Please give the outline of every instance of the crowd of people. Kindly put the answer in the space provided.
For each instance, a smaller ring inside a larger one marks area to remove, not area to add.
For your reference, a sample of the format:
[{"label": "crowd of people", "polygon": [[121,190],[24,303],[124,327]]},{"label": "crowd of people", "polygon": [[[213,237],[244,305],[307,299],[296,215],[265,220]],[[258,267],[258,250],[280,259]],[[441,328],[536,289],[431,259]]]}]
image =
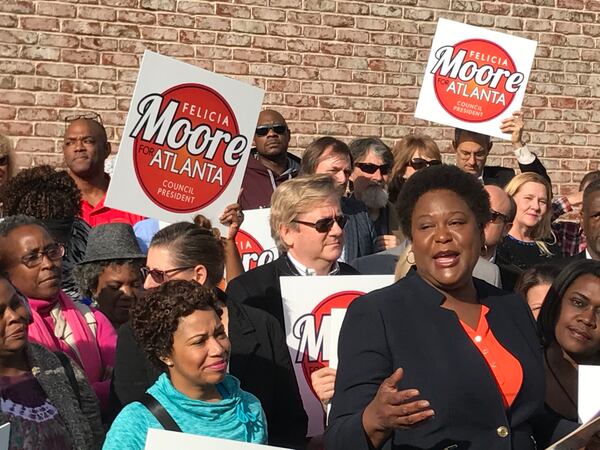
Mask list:
[{"label": "crowd of people", "polygon": [[[104,203],[111,178],[104,165],[112,150],[99,114],[85,114],[67,119],[63,143],[65,170],[43,165],[18,171],[8,138],[0,138],[0,417],[11,424],[9,449],[144,449],[148,429],[155,428],[294,449],[542,449],[578,427],[578,366],[600,364],[600,170],[585,174],[577,194],[553,196],[551,180],[542,162],[523,142],[524,116],[519,110],[502,122],[501,130],[509,135],[519,170],[485,165],[493,145],[490,137],[456,128],[453,143],[455,165],[444,164],[437,142],[425,134],[410,134],[391,147],[375,136],[346,142],[326,135],[309,144],[299,159],[288,151],[292,131],[281,114],[269,108],[260,113],[238,203],[227,206],[217,220],[228,230],[220,234],[206,216],[162,227],[158,220],[107,207]],[[312,388],[329,414],[324,436],[307,436],[308,422],[287,344],[279,277],[359,275],[394,274],[395,284],[358,298],[350,305],[339,336],[339,369],[323,367],[311,373]],[[235,239],[247,209],[270,208],[269,226],[280,257],[245,273]],[[587,443],[588,450],[600,448],[598,434]]]}]

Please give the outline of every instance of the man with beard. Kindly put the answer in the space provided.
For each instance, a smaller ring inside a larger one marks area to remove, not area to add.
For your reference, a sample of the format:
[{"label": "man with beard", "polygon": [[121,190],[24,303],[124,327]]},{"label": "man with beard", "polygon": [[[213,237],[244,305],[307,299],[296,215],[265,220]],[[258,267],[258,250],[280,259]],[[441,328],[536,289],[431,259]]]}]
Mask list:
[{"label": "man with beard", "polygon": [[366,206],[378,237],[376,250],[381,251],[395,247],[400,244],[399,233],[399,225],[393,205],[389,202],[388,187],[389,176],[393,163],[393,155],[389,147],[378,138],[364,138],[353,141],[349,146],[354,162],[354,168],[350,178],[353,185],[353,197],[363,202]]},{"label": "man with beard", "polygon": [[244,210],[271,207],[271,195],[279,184],[296,176],[299,168],[299,158],[287,153],[291,134],[286,122],[281,114],[270,109],[260,112],[253,142],[254,149],[248,161],[242,185],[242,191],[238,202]]}]

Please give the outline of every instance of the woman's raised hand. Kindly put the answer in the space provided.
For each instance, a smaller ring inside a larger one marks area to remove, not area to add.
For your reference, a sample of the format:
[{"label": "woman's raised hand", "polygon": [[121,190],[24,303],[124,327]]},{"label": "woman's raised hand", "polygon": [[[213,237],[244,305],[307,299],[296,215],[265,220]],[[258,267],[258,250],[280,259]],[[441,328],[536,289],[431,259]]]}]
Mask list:
[{"label": "woman's raised hand", "polygon": [[434,412],[430,407],[429,401],[416,399],[420,394],[418,390],[414,389],[398,390],[397,385],[403,377],[403,369],[399,368],[389,377],[382,382],[375,397],[364,410],[362,419],[363,427],[374,447],[378,449],[395,429],[409,427],[433,416]]}]

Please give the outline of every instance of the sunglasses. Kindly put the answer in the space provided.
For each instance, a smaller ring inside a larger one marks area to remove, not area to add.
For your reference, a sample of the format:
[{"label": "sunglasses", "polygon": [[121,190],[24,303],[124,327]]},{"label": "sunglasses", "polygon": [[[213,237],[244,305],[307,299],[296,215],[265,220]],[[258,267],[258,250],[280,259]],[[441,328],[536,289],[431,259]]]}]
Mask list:
[{"label": "sunglasses", "polygon": [[368,174],[374,174],[379,170],[382,175],[387,175],[390,171],[390,165],[388,164],[379,165],[370,163],[355,163],[355,166],[364,172]]},{"label": "sunglasses", "polygon": [[88,112],[90,113],[85,113],[67,116],[64,119],[66,123],[69,123],[80,119],[91,120],[95,121],[102,125],[103,125],[102,117],[98,114],[93,112]]},{"label": "sunglasses", "polygon": [[415,170],[420,170],[426,167],[437,165],[441,165],[441,161],[437,160],[430,160],[430,161],[420,158],[415,158],[408,162],[408,164]]},{"label": "sunglasses", "polygon": [[9,159],[8,155],[2,155],[4,156],[0,156],[0,166],[3,166],[8,165]]},{"label": "sunglasses", "polygon": [[340,228],[343,229],[348,219],[345,215],[339,215],[334,217],[320,219],[315,222],[309,222],[298,220],[293,220],[292,222],[305,225],[314,228],[317,232],[322,233],[326,233],[330,231],[336,222]]},{"label": "sunglasses", "polygon": [[166,270],[152,269],[146,266],[140,268],[144,280],[148,279],[147,278],[149,274],[153,281],[158,284],[161,284],[169,280],[170,276],[179,272],[193,268],[195,266],[188,266],[175,268]]},{"label": "sunglasses", "polygon": [[262,137],[267,135],[271,129],[272,130],[276,133],[276,134],[281,135],[285,134],[288,130],[288,129],[287,125],[281,124],[275,124],[273,125],[266,125],[257,127],[255,131],[255,134]]},{"label": "sunglasses", "polygon": [[29,268],[33,268],[39,266],[43,261],[45,255],[49,260],[54,261],[60,260],[64,256],[65,252],[65,248],[62,244],[58,243],[53,244],[49,244],[45,249],[34,252],[27,254],[21,258],[22,264]]},{"label": "sunglasses", "polygon": [[501,220],[505,223],[509,223],[511,219],[507,216],[503,214],[492,209],[490,210],[491,216],[490,222],[495,223],[500,219]]}]

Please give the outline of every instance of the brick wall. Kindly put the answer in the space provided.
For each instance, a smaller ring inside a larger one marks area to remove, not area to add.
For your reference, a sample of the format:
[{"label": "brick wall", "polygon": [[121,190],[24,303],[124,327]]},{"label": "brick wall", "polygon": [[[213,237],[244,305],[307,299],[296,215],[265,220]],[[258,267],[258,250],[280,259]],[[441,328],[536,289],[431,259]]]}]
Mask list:
[{"label": "brick wall", "polygon": [[[452,130],[412,118],[436,20],[441,17],[506,31],[540,42],[525,101],[528,136],[533,150],[541,156],[559,192],[572,192],[584,173],[600,167],[600,0],[516,0],[494,1],[429,0],[387,0],[357,2],[336,0],[243,0],[225,1],[141,0],[92,0],[48,1],[0,0],[0,132],[12,138],[19,153],[19,166],[61,161],[59,140],[64,130],[64,117],[78,110],[95,110],[102,115],[112,141],[118,143],[143,50],[148,49],[185,60],[204,68],[250,82],[267,90],[264,103],[282,112],[292,128],[294,149],[300,150],[316,136],[330,134],[347,140],[360,136],[380,136],[390,143],[409,132],[420,130],[433,136],[447,151]],[[516,166],[507,145],[496,144],[489,162]]]}]

